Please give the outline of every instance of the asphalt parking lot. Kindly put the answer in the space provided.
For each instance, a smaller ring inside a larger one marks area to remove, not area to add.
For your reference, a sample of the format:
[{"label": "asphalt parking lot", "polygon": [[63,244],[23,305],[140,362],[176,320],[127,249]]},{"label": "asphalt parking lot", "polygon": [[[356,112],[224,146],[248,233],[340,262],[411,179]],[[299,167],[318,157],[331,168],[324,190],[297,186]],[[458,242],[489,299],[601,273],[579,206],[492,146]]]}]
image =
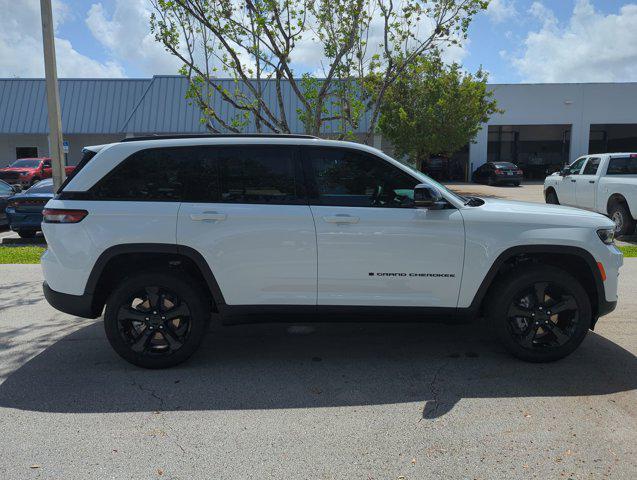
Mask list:
[{"label": "asphalt parking lot", "polygon": [[637,259],[626,259],[621,275],[619,309],[602,319],[577,352],[560,362],[540,366],[514,360],[478,326],[424,324],[302,324],[233,327],[209,333],[200,351],[186,364],[170,370],[150,371],[136,368],[119,359],[106,342],[101,321],[80,320],[53,310],[42,297],[39,265],[0,265],[0,433],[0,479],[75,479],[98,478],[164,479],[426,479],[430,478],[507,479],[518,478],[635,479],[637,470]]}]

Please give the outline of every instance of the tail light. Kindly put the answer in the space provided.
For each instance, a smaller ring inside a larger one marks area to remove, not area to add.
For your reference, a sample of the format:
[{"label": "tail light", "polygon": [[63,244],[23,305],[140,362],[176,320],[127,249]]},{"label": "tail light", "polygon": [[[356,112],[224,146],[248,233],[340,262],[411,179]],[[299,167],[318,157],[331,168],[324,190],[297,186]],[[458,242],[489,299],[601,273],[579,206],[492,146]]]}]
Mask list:
[{"label": "tail light", "polygon": [[43,209],[43,223],[77,223],[84,219],[88,214],[87,210],[55,209]]},{"label": "tail light", "polygon": [[496,169],[495,172],[496,175],[501,175],[505,173],[502,170],[498,169]]}]

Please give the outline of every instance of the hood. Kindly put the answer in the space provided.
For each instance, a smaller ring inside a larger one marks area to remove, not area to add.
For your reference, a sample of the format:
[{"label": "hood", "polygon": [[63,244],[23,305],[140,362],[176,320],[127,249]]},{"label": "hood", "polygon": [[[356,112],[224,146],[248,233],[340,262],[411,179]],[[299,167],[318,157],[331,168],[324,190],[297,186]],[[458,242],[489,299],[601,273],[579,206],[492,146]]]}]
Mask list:
[{"label": "hood", "polygon": [[590,227],[595,228],[614,227],[614,223],[603,215],[585,210],[566,206],[507,200],[500,199],[482,198],[485,203],[479,207],[471,207],[490,213],[504,215],[502,219],[517,223],[527,223],[557,226]]},{"label": "hood", "polygon": [[28,172],[34,170],[34,168],[26,168],[22,167],[18,168],[12,167],[3,167],[5,168],[0,168],[0,172],[8,172],[13,173]]}]

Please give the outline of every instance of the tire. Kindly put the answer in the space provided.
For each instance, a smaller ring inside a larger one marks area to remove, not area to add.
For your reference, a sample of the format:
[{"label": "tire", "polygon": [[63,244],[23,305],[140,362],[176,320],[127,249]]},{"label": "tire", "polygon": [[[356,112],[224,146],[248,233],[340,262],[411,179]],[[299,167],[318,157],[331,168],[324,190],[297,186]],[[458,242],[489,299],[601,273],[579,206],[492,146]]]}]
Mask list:
[{"label": "tire", "polygon": [[519,187],[520,186],[520,182],[515,182],[513,184],[515,187]]},{"label": "tire", "polygon": [[194,280],[179,272],[172,273],[160,272],[145,272],[128,278],[112,292],[107,301],[104,317],[106,335],[112,347],[122,358],[137,366],[154,369],[172,367],[185,361],[197,350],[204,336],[211,314],[208,296]]},{"label": "tire", "polygon": [[555,191],[551,190],[546,195],[546,196],[545,200],[547,204],[550,204],[559,205],[559,201],[557,195]]},{"label": "tire", "polygon": [[22,238],[32,238],[36,237],[36,232],[38,231],[32,230],[20,230],[16,232],[18,233],[18,235]]},{"label": "tire", "polygon": [[492,186],[496,185],[495,184],[495,182],[493,178],[492,177],[488,177],[487,180],[487,185]]},{"label": "tire", "polygon": [[36,177],[37,178],[33,178],[30,183],[30,187],[31,187],[36,184],[36,183],[40,181],[40,179]]},{"label": "tire", "polygon": [[635,229],[635,222],[632,217],[628,208],[624,203],[615,203],[609,207],[609,216],[615,224],[615,234],[617,237],[634,233]]},{"label": "tire", "polygon": [[[516,357],[525,361],[538,363],[556,361],[569,355],[581,344],[591,326],[592,312],[588,295],[578,280],[568,273],[558,268],[547,265],[537,265],[517,268],[506,275],[494,286],[487,300],[486,317],[493,332],[508,351]],[[550,308],[560,308],[560,312],[550,312]]]}]

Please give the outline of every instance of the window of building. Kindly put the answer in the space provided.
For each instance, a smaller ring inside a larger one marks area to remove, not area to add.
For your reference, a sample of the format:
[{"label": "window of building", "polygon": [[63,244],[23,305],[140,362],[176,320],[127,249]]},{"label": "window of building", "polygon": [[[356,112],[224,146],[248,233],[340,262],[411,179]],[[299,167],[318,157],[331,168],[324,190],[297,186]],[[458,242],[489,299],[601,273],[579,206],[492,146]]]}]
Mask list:
[{"label": "window of building", "polygon": [[589,153],[607,153],[630,152],[637,152],[637,124],[594,124],[590,126],[589,145]]},{"label": "window of building", "polygon": [[409,174],[383,160],[364,153],[346,149],[326,148],[309,149],[308,155],[318,195],[318,202],[323,205],[328,205],[358,207],[404,207],[413,205],[413,189],[419,182]]},{"label": "window of building", "polygon": [[570,143],[570,132],[571,126],[566,124],[562,125],[493,125],[488,127],[488,142],[487,161],[494,162],[509,162],[513,163],[523,170],[525,178],[536,179],[543,179],[549,174],[560,170],[569,161]]},{"label": "window of building", "polygon": [[38,156],[38,151],[37,147],[16,147],[16,159],[27,158],[37,158]]}]

